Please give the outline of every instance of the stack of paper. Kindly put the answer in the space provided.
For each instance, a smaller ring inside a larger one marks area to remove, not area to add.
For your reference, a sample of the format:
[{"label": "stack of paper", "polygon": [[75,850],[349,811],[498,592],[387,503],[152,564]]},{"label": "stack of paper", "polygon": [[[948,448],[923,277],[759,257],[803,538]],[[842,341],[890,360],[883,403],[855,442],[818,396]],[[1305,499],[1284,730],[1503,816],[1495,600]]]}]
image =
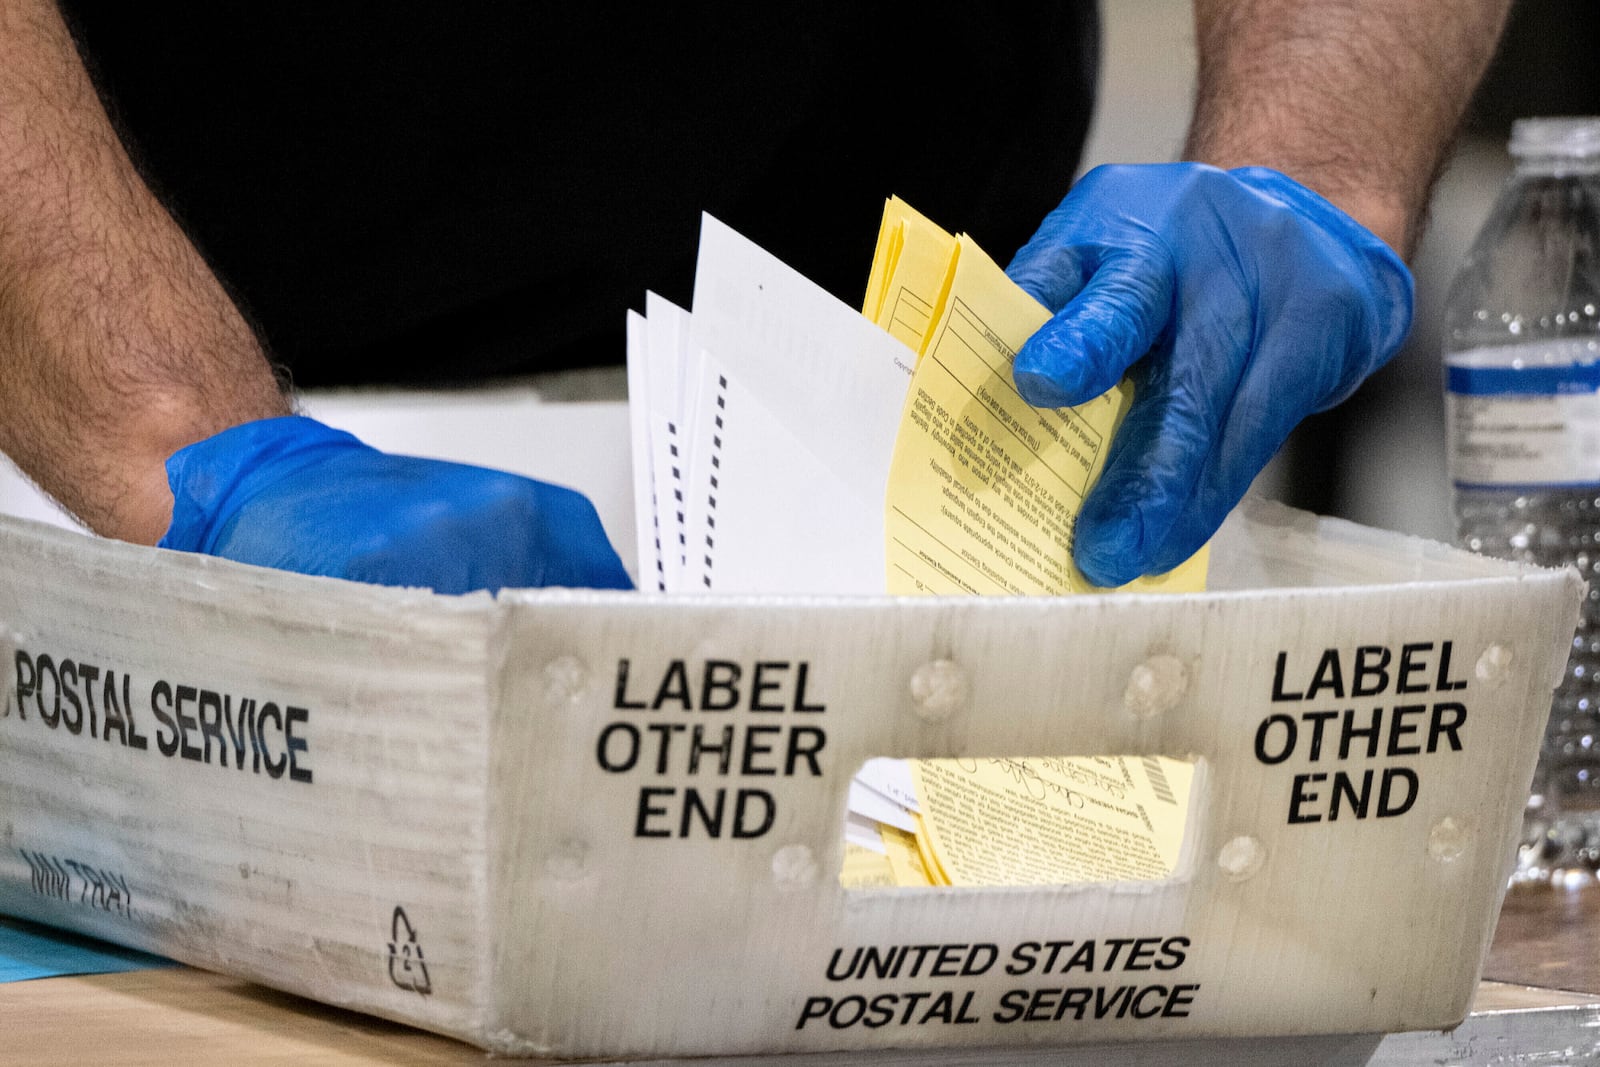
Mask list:
[{"label": "stack of paper", "polygon": [[[887,203],[863,311],[918,353],[887,482],[888,591],[892,593],[1055,595],[1095,590],[1071,562],[1073,527],[1081,502],[1105,465],[1111,439],[1133,399],[1129,381],[1075,408],[1037,409],[1023,400],[1013,384],[1012,365],[1018,347],[1050,318],[1050,312],[1009,279],[968,235],[952,236],[894,197]],[[1206,550],[1168,574],[1139,580],[1124,588],[1145,591],[1194,591],[1204,587]]]},{"label": "stack of paper", "polygon": [[[1104,465],[1110,441],[1132,397],[1128,382],[1076,408],[1037,410],[1023,401],[1011,382],[1014,352],[1050,315],[965,236],[950,235],[894,197],[888,200],[862,315],[708,215],[703,222],[692,315],[653,294],[628,321],[628,365],[641,587],[659,591],[1028,595],[1094,591],[1071,561],[1073,524],[1079,505]],[[1177,570],[1124,587],[1147,591],[1203,589],[1205,550]]]},{"label": "stack of paper", "polygon": [[[852,309],[712,217],[703,219],[692,314],[651,293],[628,322],[628,368],[641,587],[662,592],[1054,595],[1094,591],[1071,562],[1073,524],[1080,503],[1104,465],[1110,440],[1132,397],[1128,382],[1077,408],[1039,411],[1023,401],[1010,380],[1015,351],[1050,316],[966,236],[951,235],[894,197],[887,204],[862,311]],[[1167,875],[1175,859],[1185,808],[1172,799],[1145,804],[1157,781],[1189,783],[1189,765],[1117,760],[1115,775],[1092,759],[986,761],[873,761],[850,787],[846,881],[853,885],[1016,884]],[[1205,550],[1172,573],[1131,583],[1134,590],[1190,590],[1204,587]]]},{"label": "stack of paper", "polygon": [[651,294],[644,315],[629,313],[628,365],[641,588],[672,592],[883,594],[885,587],[883,510],[889,465],[912,366],[911,352],[856,311],[708,215],[703,220],[692,315]]},{"label": "stack of paper", "polygon": [[1026,885],[1158,880],[1172,876],[1178,864],[1189,809],[1195,767],[1191,762],[1155,756],[1115,757],[870,760],[852,782],[841,883],[853,887]]}]

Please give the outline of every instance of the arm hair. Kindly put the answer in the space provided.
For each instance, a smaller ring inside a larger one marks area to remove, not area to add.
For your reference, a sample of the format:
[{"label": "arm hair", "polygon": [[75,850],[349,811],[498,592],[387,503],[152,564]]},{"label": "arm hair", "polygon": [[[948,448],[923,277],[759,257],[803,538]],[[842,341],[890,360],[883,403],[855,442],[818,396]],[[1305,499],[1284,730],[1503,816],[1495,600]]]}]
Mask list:
[{"label": "arm hair", "polygon": [[241,422],[288,413],[291,405],[257,338],[198,252],[140,178],[105,114],[65,25],[50,0],[0,0],[0,449],[46,492],[98,533],[151,544],[166,532],[172,505],[163,463],[173,451]]},{"label": "arm hair", "polygon": [[1503,31],[1509,0],[1195,0],[1199,72],[1196,105],[1184,157],[1227,167],[1262,164],[1280,170],[1332,200],[1409,258],[1420,236],[1431,191],[1468,103]]}]

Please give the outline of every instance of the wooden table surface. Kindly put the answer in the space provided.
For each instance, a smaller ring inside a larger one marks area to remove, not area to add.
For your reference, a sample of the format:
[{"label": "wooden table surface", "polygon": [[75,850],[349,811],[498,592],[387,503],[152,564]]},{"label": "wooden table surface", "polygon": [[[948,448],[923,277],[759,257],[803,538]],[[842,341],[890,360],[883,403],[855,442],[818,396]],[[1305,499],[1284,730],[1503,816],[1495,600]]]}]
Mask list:
[{"label": "wooden table surface", "polygon": [[1600,994],[1600,885],[1581,890],[1519,889],[1508,894],[1499,919],[1484,978],[1508,983]]},{"label": "wooden table surface", "polygon": [[[0,986],[0,1063],[50,1067],[96,1062],[156,1067],[216,1063],[251,1067],[294,1064],[298,1067],[356,1067],[381,1064],[452,1065],[484,1062],[484,1053],[456,1041],[192,968],[177,967],[107,975],[53,978]],[[1481,1013],[1589,1005],[1600,1019],[1600,887],[1583,891],[1517,890],[1508,896],[1474,1010],[1474,1019]],[[1220,1057],[1199,1056],[1194,1062],[1272,1062],[1270,1053],[1237,1055],[1237,1050]],[[1358,1049],[1312,1062],[1364,1063],[1369,1052]],[[1167,1062],[1134,1055],[1117,1063]],[[1338,1042],[1323,1041],[1316,1047],[1339,1050]],[[1026,1056],[1028,1062],[1045,1062],[1037,1051]],[[970,1054],[960,1062],[982,1062]]]}]

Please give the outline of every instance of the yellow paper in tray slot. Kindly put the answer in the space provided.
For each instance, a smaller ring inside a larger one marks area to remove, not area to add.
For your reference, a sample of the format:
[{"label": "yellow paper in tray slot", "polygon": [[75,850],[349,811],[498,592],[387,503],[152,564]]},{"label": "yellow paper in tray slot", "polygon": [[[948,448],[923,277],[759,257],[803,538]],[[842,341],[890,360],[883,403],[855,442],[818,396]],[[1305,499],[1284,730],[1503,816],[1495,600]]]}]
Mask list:
[{"label": "yellow paper in tray slot", "polygon": [[908,761],[922,810],[919,834],[952,886],[1030,885],[1162,880],[1176,869],[1187,820],[1194,767],[1190,762],[1163,757],[1108,757],[1092,759],[1028,758],[936,759]]},{"label": "yellow paper in tray slot", "polygon": [[933,840],[928,831],[922,815],[918,813],[913,816],[916,827],[916,831],[913,839],[921,862],[932,885],[948,886],[952,884],[933,845]]},{"label": "yellow paper in tray slot", "polygon": [[956,239],[897,197],[891,197],[886,204],[863,311],[865,315],[920,355],[942,295],[951,275],[951,262],[956,250]]},{"label": "yellow paper in tray slot", "polygon": [[879,832],[886,849],[886,858],[897,886],[933,886],[941,883],[929,873],[921,855],[916,835],[885,825],[880,825]]},{"label": "yellow paper in tray slot", "polygon": [[861,846],[847,843],[844,848],[840,882],[843,887],[853,889],[876,888],[892,888],[898,885],[895,874],[886,855]]},{"label": "yellow paper in tray slot", "polygon": [[[888,590],[894,594],[1058,595],[1097,590],[1071,562],[1075,518],[1085,494],[1103,470],[1112,437],[1133,398],[1129,381],[1075,408],[1037,409],[1025,402],[1012,384],[1012,364],[1017,349],[1051,314],[1016,284],[966,235],[959,236],[951,278],[911,382],[889,472],[886,515]],[[1197,591],[1204,588],[1207,554],[1205,548],[1172,572],[1120,587],[1129,591]]]}]

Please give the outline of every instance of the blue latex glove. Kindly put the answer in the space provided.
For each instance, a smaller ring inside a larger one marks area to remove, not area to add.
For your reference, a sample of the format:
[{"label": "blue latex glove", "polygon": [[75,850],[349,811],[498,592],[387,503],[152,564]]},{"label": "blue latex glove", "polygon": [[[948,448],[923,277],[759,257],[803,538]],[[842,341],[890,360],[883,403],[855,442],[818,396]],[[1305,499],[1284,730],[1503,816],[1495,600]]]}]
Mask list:
[{"label": "blue latex glove", "polygon": [[1084,502],[1075,531],[1074,560],[1091,582],[1108,587],[1173,568],[1201,548],[1303,417],[1338,404],[1399,349],[1409,329],[1413,303],[1412,277],[1398,256],[1381,240],[1323,198],[1279,172],[1257,167],[1230,171],[1185,163],[1097,167],[1077,184],[1010,264],[1007,273],[1056,315],[1026,342],[1014,362],[1015,385],[1030,404],[1049,408],[1080,404],[1108,390],[1131,369],[1136,398],[1112,446],[1102,477]]},{"label": "blue latex glove", "polygon": [[450,594],[506,587],[563,586],[626,589],[632,585],[589,500],[575,491],[502,472],[434,460],[389,455],[309,418],[291,416],[242,424],[179,451],[165,464],[175,500],[172,522],[160,547],[210,554],[256,565],[388,585],[419,586]]}]

